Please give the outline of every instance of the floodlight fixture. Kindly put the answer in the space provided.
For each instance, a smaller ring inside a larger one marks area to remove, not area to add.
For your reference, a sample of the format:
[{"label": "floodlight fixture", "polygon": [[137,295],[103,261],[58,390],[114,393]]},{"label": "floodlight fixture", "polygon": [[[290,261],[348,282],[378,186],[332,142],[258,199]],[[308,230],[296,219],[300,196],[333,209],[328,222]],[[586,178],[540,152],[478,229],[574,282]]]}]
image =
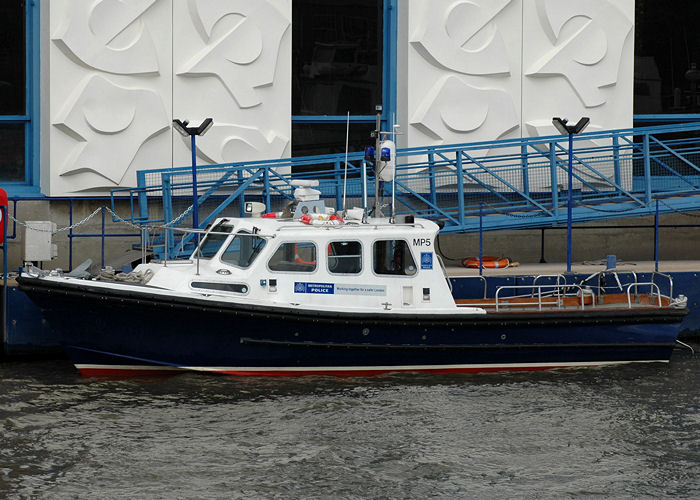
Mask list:
[{"label": "floodlight fixture", "polygon": [[197,130],[197,134],[196,135],[202,136],[212,127],[213,123],[213,119],[211,118],[206,118],[200,125]]},{"label": "floodlight fixture", "polygon": [[561,134],[565,135],[578,134],[582,132],[586,128],[590,122],[590,117],[582,117],[577,123],[573,125],[569,124],[566,118],[555,117],[551,120],[553,124]]},{"label": "floodlight fixture", "polygon": [[190,136],[202,136],[210,129],[213,124],[213,118],[206,118],[198,127],[189,126],[189,120],[185,119],[186,120],[174,119],[173,122],[173,128],[185,137]]},{"label": "floodlight fixture", "polygon": [[173,122],[173,128],[178,132],[184,137],[186,137],[190,135],[187,129],[187,125],[189,124],[189,120],[184,120],[174,119]]},{"label": "floodlight fixture", "polygon": [[[177,131],[184,137],[191,137],[192,168],[193,203],[192,209],[193,217],[193,226],[196,230],[199,224],[198,215],[198,194],[197,183],[196,160],[196,145],[195,140],[196,136],[202,136],[213,126],[213,118],[206,118],[198,127],[189,126],[189,120],[173,119],[173,128]],[[198,232],[195,237],[198,241]]]}]

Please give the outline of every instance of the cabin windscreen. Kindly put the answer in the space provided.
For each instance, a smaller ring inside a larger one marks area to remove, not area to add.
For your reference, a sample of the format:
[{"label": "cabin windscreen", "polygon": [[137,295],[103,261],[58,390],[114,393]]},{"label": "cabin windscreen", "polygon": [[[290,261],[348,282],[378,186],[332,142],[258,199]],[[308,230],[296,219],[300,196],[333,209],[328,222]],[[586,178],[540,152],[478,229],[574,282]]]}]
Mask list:
[{"label": "cabin windscreen", "polygon": [[240,231],[232,240],[223,253],[221,259],[223,262],[240,268],[248,268],[254,261],[260,253],[266,244],[266,240],[247,231]]},{"label": "cabin windscreen", "polygon": [[199,258],[206,259],[214,257],[217,253],[227,238],[229,234],[233,231],[233,227],[229,225],[228,226],[225,221],[214,226],[210,232],[205,237],[199,247]]}]

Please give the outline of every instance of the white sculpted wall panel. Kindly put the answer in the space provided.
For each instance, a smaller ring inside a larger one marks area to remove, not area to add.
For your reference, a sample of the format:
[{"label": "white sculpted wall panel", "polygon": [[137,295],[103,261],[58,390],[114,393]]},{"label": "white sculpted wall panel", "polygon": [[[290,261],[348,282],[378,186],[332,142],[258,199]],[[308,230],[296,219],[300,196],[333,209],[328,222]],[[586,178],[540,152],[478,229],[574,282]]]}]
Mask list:
[{"label": "white sculpted wall panel", "polygon": [[[592,118],[588,131],[632,127],[633,42],[634,0],[439,0],[433,1],[411,0],[400,12],[406,41],[399,40],[399,61],[406,61],[399,69],[398,80],[407,82],[399,90],[399,108],[405,135],[400,137],[400,145],[409,147],[494,140],[498,139],[558,134],[551,124],[552,116],[563,116],[577,121],[582,115]],[[609,166],[598,165],[606,173]],[[541,188],[549,179],[543,178]]]},{"label": "white sculpted wall panel", "polygon": [[265,159],[289,155],[291,99],[290,79],[291,41],[290,33],[291,0],[52,0],[49,5],[50,35],[49,86],[42,112],[51,119],[48,150],[43,153],[49,174],[42,179],[42,190],[50,195],[105,194],[115,187],[135,185],[137,170],[190,165],[189,141],[169,131],[172,118],[198,120],[212,116],[216,125],[197,142],[199,161],[217,163]]},{"label": "white sculpted wall panel", "polygon": [[[85,172],[92,172],[99,175],[116,186],[121,183],[140,146],[153,136],[168,129],[170,125],[170,120],[162,101],[155,92],[145,89],[129,89],[115,85],[102,76],[92,76],[78,87],[72,97],[66,102],[65,107],[55,118],[54,125],[65,133],[76,138],[78,142],[59,169],[59,174],[63,176],[74,175]],[[84,178],[76,177],[76,182],[83,182]]]},{"label": "white sculpted wall panel", "polygon": [[[558,135],[551,122],[551,117],[558,116],[576,121],[584,115],[591,118],[587,132],[631,127],[633,112],[633,66],[634,0],[580,0],[576,2],[564,2],[556,0],[532,0],[524,11],[524,24],[532,27],[525,32],[523,43],[523,101],[522,118],[525,135],[534,136]],[[622,166],[622,186],[629,189],[631,181],[631,165],[626,161]],[[610,163],[597,163],[594,167],[604,175],[612,178],[614,166]],[[577,142],[576,147],[609,145],[609,141]],[[579,181],[575,181],[577,187],[583,187]],[[586,181],[596,184],[594,178]]]},{"label": "white sculpted wall panel", "polygon": [[521,0],[439,0],[428,2],[413,0],[409,2],[407,35],[409,40],[406,69],[406,103],[400,102],[399,107],[406,105],[404,128],[407,134],[399,139],[401,145],[416,146],[485,141],[517,135],[520,122],[520,60]]},{"label": "white sculpted wall panel", "polygon": [[590,0],[571,3],[554,0],[536,0],[536,11],[541,31],[549,39],[550,47],[538,40],[537,47],[545,46],[543,51],[528,47],[527,54],[529,58],[538,58],[524,68],[528,77],[564,77],[587,109],[606,104],[607,98],[600,88],[616,85],[626,40],[632,34],[633,22],[617,5],[609,0]]},{"label": "white sculpted wall panel", "polygon": [[[510,70],[507,51],[502,34],[493,20],[512,0],[479,0],[454,2],[454,0],[444,1],[423,2],[427,8],[419,16],[411,38],[411,43],[425,58],[450,70],[466,74],[479,75],[508,74]],[[413,9],[417,7],[414,1]]]},{"label": "white sculpted wall panel", "polygon": [[[203,160],[215,163],[224,163],[285,157],[290,155],[291,117],[291,0],[261,0],[253,2],[245,0],[188,0],[174,3],[174,75],[173,85],[174,99],[173,109],[174,117],[192,119],[193,123],[207,117],[213,117],[214,125],[205,136],[197,140],[198,153]],[[174,146],[174,164],[186,164],[190,154],[188,140],[176,140]]]},{"label": "white sculpted wall panel", "polygon": [[107,194],[109,190],[121,186],[134,186],[138,169],[170,166],[171,135],[167,132],[170,126],[171,88],[169,75],[171,66],[170,30],[171,6],[166,0],[52,0],[49,6],[50,31],[48,112],[51,122],[48,157],[49,175],[41,190],[52,196],[88,194]]},{"label": "white sculpted wall panel", "polygon": [[65,54],[74,58],[77,62],[99,70],[119,74],[158,73],[158,59],[155,44],[149,31],[143,23],[143,15],[157,0],[104,0],[97,2],[90,0],[71,0],[70,9],[57,16],[60,25],[52,36],[53,41]]}]

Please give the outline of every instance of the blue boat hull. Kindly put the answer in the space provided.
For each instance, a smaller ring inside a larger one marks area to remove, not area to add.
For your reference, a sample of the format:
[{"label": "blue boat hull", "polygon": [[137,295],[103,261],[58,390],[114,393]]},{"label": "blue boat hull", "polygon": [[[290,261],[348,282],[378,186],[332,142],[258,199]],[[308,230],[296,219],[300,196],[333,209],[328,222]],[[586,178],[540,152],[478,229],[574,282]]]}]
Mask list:
[{"label": "blue boat hull", "polygon": [[685,310],[664,309],[539,313],[494,313],[456,317],[447,315],[389,317],[384,314],[359,316],[326,311],[306,312],[291,308],[272,308],[193,299],[172,298],[140,291],[114,291],[29,278],[20,278],[20,286],[42,308],[45,318],[58,333],[68,353],[79,370],[86,375],[115,375],[193,370],[246,375],[296,375],[311,374],[364,375],[400,371],[445,372],[474,372],[504,370],[530,370],[627,362],[669,361]]}]

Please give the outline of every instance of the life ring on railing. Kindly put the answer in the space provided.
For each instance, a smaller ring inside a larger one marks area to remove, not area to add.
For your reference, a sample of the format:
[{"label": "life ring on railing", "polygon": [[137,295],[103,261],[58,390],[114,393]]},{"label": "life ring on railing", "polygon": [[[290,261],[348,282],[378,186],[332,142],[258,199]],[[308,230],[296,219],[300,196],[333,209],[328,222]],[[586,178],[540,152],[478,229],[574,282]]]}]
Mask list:
[{"label": "life ring on railing", "polygon": [[311,214],[307,213],[300,217],[300,221],[305,224],[309,225],[332,226],[343,224],[344,222],[342,218],[338,216],[334,215],[329,216],[320,214]]},{"label": "life ring on railing", "polygon": [[[484,256],[482,259],[482,264],[484,268],[505,268],[509,266],[510,262],[508,258],[491,256]],[[462,266],[469,268],[480,268],[480,261],[478,257],[468,257],[462,260]]]}]

